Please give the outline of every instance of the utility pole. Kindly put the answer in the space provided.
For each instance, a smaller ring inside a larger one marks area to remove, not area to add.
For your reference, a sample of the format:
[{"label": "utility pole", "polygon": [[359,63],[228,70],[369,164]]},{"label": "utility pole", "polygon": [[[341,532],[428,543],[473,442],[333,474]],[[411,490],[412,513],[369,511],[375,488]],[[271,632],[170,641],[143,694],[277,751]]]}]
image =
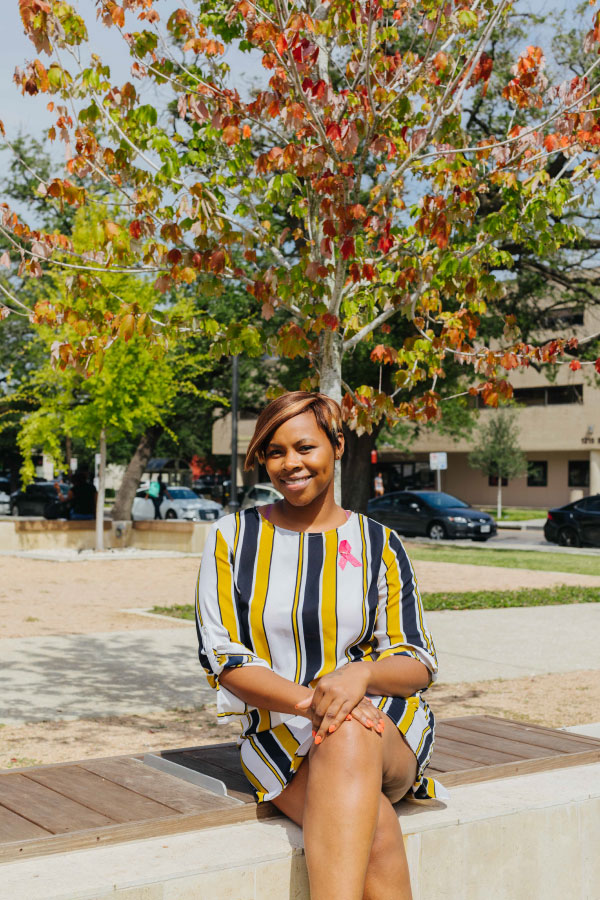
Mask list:
[{"label": "utility pole", "polygon": [[238,406],[239,384],[239,358],[237,354],[232,357],[232,379],[231,402],[231,468],[230,489],[229,512],[236,512],[239,507],[237,493],[238,430]]}]

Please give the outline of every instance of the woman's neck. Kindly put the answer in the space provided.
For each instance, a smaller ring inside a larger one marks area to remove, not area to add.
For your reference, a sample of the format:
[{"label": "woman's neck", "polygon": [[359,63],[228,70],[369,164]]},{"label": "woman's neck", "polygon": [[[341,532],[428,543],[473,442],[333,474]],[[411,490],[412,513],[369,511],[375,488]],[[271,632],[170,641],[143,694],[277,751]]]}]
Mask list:
[{"label": "woman's neck", "polygon": [[295,506],[284,499],[274,504],[271,508],[269,518],[272,523],[280,527],[295,531],[320,532],[336,528],[343,524],[347,518],[344,510],[334,501],[333,486],[306,506]]}]

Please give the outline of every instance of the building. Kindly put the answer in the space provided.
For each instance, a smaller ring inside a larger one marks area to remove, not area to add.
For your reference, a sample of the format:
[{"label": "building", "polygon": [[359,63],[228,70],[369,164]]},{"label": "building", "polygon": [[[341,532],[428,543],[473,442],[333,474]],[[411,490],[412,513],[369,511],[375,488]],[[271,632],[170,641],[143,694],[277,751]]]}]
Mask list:
[{"label": "building", "polygon": [[[512,372],[510,378],[519,407],[515,413],[520,432],[520,445],[528,460],[529,468],[527,475],[511,480],[503,489],[503,503],[539,509],[562,505],[587,495],[600,493],[600,382],[591,365],[573,372],[566,363],[557,367],[556,377],[549,381],[543,367],[539,372],[532,367]],[[403,464],[420,464],[422,482],[427,480],[426,468],[429,451],[446,451],[448,455],[448,470],[442,473],[442,488],[475,505],[493,506],[496,496],[496,484],[481,472],[470,468],[467,461],[473,440],[453,440],[428,432],[412,442],[410,455],[405,455]],[[585,312],[565,308],[552,310],[556,319],[554,335],[581,337],[600,332],[600,313],[597,308]],[[393,457],[398,455],[382,449],[380,456],[382,462],[397,466],[401,461]],[[484,406],[480,412],[481,421],[495,412]]]}]

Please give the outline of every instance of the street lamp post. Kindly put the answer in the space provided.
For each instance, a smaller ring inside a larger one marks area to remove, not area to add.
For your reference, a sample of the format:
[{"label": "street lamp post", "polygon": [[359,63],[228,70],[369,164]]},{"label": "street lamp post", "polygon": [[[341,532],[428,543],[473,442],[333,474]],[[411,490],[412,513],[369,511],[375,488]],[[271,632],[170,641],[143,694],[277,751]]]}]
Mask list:
[{"label": "street lamp post", "polygon": [[231,467],[229,512],[236,512],[239,507],[237,492],[237,468],[238,446],[238,406],[239,384],[239,358],[237,354],[232,357],[232,378],[231,401]]}]

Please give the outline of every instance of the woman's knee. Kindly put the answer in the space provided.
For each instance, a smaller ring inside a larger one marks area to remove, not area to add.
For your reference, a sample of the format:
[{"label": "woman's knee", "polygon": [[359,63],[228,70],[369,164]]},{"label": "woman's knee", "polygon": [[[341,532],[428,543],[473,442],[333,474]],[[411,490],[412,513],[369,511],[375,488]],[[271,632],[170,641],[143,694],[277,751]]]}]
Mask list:
[{"label": "woman's knee", "polygon": [[323,742],[318,746],[312,746],[310,754],[311,765],[313,769],[323,764],[328,764],[333,761],[338,769],[342,769],[346,766],[364,765],[368,763],[378,766],[381,772],[383,753],[381,736],[372,730],[366,728],[356,720],[352,719],[344,722],[335,732],[326,736]]}]

